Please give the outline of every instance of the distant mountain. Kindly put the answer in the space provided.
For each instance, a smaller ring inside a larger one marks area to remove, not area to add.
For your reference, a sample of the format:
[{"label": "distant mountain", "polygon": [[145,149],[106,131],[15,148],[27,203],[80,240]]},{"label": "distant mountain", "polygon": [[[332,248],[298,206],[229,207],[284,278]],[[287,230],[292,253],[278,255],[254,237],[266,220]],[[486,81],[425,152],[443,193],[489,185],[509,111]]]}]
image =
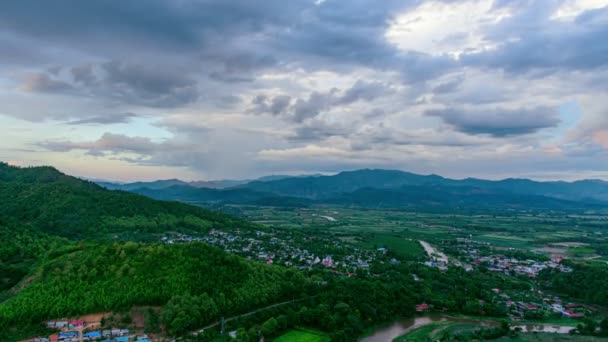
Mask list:
[{"label": "distant mountain", "polygon": [[384,189],[393,189],[405,186],[416,186],[471,187],[486,191],[491,191],[495,194],[500,192],[528,196],[541,196],[572,201],[595,202],[608,202],[608,183],[600,180],[585,180],[573,182],[541,182],[524,179],[508,179],[497,181],[493,181],[469,178],[470,179],[458,180],[450,179],[435,175],[421,175],[395,170],[366,170],[343,172],[333,176],[328,176],[284,179],[276,181],[264,182],[252,182],[239,187],[284,196],[292,196],[319,199],[329,198],[338,194],[349,193],[363,188]]},{"label": "distant mountain", "polygon": [[284,196],[303,197],[313,199],[320,199],[329,197],[336,194],[347,193],[363,188],[371,188],[386,189],[400,187],[406,185],[427,185],[442,184],[447,180],[439,176],[433,175],[425,176],[394,170],[365,170],[342,172],[336,175],[330,176],[322,176],[290,178],[273,181],[263,182],[254,181],[240,187]]},{"label": "distant mountain", "polygon": [[[264,182],[258,181],[226,189],[211,189],[177,185],[162,189],[134,189],[135,193],[162,200],[175,200],[198,205],[239,204],[293,207],[304,207],[316,204],[327,204],[373,208],[398,208],[402,209],[439,211],[528,210],[557,210],[578,211],[608,208],[608,202],[602,200],[603,192],[596,191],[596,187],[606,186],[605,182],[585,181],[571,183],[559,182],[536,182],[528,180],[514,180],[490,181],[473,179],[453,180],[434,175],[418,175],[406,172],[387,170],[361,170],[341,173],[333,176],[295,177]],[[588,188],[590,182],[596,185]],[[579,192],[574,191],[581,188]]]},{"label": "distant mountain", "polygon": [[169,179],[167,180],[160,180],[149,182],[120,183],[106,182],[95,182],[99,185],[105,188],[112,190],[116,190],[131,191],[142,188],[155,189],[161,189],[166,188],[178,185],[187,186],[191,184],[177,179]]},{"label": "distant mountain", "polygon": [[462,210],[467,211],[485,211],[489,210],[512,211],[541,211],[545,210],[568,211],[578,211],[608,208],[608,206],[597,203],[571,201],[537,195],[524,195],[465,186],[426,185],[428,186],[407,186],[391,189],[362,188],[350,193],[342,194],[319,201],[328,204],[332,204],[363,207],[382,208],[397,208],[424,211],[441,211],[445,212]]},{"label": "distant mountain", "polygon": [[295,177],[283,176],[271,176],[221,189],[213,189],[208,186],[203,187],[177,180],[124,184],[123,189],[160,200],[175,200],[199,205],[212,204],[243,204],[285,206],[308,206],[314,204],[331,204],[366,207],[399,208],[407,208],[415,210],[487,210],[491,209],[512,210],[582,210],[608,207],[608,183],[600,180],[585,180],[573,182],[541,182],[524,179],[509,179],[494,181],[470,178],[459,180],[446,178],[436,175],[421,175],[395,170],[366,169],[354,171],[348,171],[329,176],[316,175]]},{"label": "distant mountain", "polygon": [[124,183],[104,181],[93,181],[103,187],[112,190],[134,191],[138,189],[150,189],[155,190],[168,188],[174,186],[186,186],[198,188],[221,189],[235,187],[246,184],[253,181],[257,181],[262,182],[279,180],[292,177],[287,175],[271,175],[252,180],[248,179],[242,180],[222,180],[200,181],[196,181],[188,182],[177,179],[159,180],[147,182],[142,182]]},{"label": "distant mountain", "polygon": [[194,204],[241,204],[264,205],[295,207],[308,206],[312,201],[304,198],[281,196],[269,193],[261,192],[245,188],[217,189],[201,188],[197,188],[189,186],[173,186],[163,189],[153,189],[145,188],[132,190],[133,192],[159,200],[174,200]]}]

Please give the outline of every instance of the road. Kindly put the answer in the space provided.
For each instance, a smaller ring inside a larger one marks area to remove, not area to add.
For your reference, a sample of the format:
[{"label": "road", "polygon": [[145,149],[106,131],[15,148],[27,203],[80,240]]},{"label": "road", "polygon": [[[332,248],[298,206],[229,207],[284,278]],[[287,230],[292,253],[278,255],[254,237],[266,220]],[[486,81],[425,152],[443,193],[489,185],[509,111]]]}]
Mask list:
[{"label": "road", "polygon": [[442,261],[446,263],[449,261],[447,256],[443,253],[437,250],[433,247],[427,242],[420,240],[420,243],[423,247],[429,256],[430,258],[434,258],[438,261]]}]

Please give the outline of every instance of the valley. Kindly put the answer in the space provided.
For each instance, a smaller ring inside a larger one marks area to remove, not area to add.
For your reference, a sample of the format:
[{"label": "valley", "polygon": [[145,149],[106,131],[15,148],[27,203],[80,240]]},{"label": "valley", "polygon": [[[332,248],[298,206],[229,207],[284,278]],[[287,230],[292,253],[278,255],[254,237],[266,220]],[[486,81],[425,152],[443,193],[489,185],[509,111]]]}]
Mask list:
[{"label": "valley", "polygon": [[[275,340],[350,341],[374,334],[376,328],[397,320],[418,319],[440,315],[492,322],[488,328],[442,326],[442,336],[525,336],[531,333],[516,327],[529,325],[561,325],[563,331],[575,330],[579,336],[603,334],[608,308],[606,250],[608,217],[599,212],[486,210],[482,213],[456,210],[451,213],[334,205],[278,206],[221,203],[203,204],[204,209],[174,202],[159,202],[137,195],[102,188],[61,174],[51,169],[21,169],[3,166],[0,191],[6,204],[0,212],[4,236],[10,243],[2,247],[3,286],[0,319],[3,340],[27,340],[35,336],[73,341],[103,338],[169,341],[176,337],[184,341]],[[399,334],[435,335],[438,329],[419,325],[420,330],[404,330]],[[45,193],[58,191],[68,200],[58,201]]]}]

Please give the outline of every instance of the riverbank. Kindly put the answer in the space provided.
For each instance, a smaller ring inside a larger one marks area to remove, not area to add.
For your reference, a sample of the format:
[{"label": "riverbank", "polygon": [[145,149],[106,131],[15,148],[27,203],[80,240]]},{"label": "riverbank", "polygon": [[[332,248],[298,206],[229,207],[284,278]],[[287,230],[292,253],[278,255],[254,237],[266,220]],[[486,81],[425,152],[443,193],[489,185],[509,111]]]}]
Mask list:
[{"label": "riverbank", "polygon": [[[360,340],[360,342],[371,342],[404,341],[411,337],[410,334],[414,334],[419,337],[433,335],[431,336],[438,337],[445,332],[452,334],[468,330],[473,330],[481,328],[495,327],[500,325],[501,318],[483,319],[476,317],[466,317],[438,314],[427,315],[402,319],[389,324],[377,327],[371,332]],[[568,334],[570,330],[574,329],[576,325],[563,325],[544,322],[519,322],[511,326],[512,330],[520,330],[524,333],[539,333]]]}]

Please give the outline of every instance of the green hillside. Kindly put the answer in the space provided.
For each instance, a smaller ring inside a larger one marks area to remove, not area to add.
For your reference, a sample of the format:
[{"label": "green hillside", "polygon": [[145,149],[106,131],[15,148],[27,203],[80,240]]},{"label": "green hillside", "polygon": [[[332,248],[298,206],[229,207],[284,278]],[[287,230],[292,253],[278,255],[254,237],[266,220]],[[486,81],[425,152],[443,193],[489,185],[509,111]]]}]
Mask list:
[{"label": "green hillside", "polygon": [[147,234],[160,233],[167,230],[187,231],[192,230],[199,231],[230,226],[249,226],[249,223],[218,213],[174,202],[165,202],[153,200],[143,196],[125,192],[107,190],[93,183],[64,175],[52,167],[19,168],[0,163],[0,223],[21,227],[28,227],[34,230],[73,239],[112,238],[144,239]]},{"label": "green hillside", "polygon": [[[65,175],[51,167],[19,168],[0,163],[0,273],[0,341],[11,341],[39,330],[43,320],[97,312],[127,310],[137,305],[169,306],[175,317],[167,313],[164,322],[171,333],[179,333],[217,319],[217,315],[236,313],[299,294],[307,284],[302,275],[291,270],[254,263],[200,243],[180,245],[143,244],[119,240],[158,241],[156,234],[168,231],[204,233],[212,228],[239,227],[260,227],[226,215],[179,203],[158,201],[132,193],[106,190],[90,182]],[[183,316],[183,311],[193,310],[199,314]]]},{"label": "green hillside", "polygon": [[[163,306],[169,303],[174,313],[166,313],[165,322],[172,333],[180,334],[218,319],[219,314],[228,315],[279,301],[301,293],[307,283],[301,274],[293,270],[250,262],[207,245],[198,243],[183,245],[142,244],[127,242],[110,244],[85,244],[68,253],[43,263],[34,273],[34,280],[17,295],[0,304],[0,331],[8,332],[30,325],[35,326],[44,320],[90,313],[111,311],[120,312],[129,310],[132,306],[143,305]],[[184,315],[180,312],[189,310],[197,313]]]}]

